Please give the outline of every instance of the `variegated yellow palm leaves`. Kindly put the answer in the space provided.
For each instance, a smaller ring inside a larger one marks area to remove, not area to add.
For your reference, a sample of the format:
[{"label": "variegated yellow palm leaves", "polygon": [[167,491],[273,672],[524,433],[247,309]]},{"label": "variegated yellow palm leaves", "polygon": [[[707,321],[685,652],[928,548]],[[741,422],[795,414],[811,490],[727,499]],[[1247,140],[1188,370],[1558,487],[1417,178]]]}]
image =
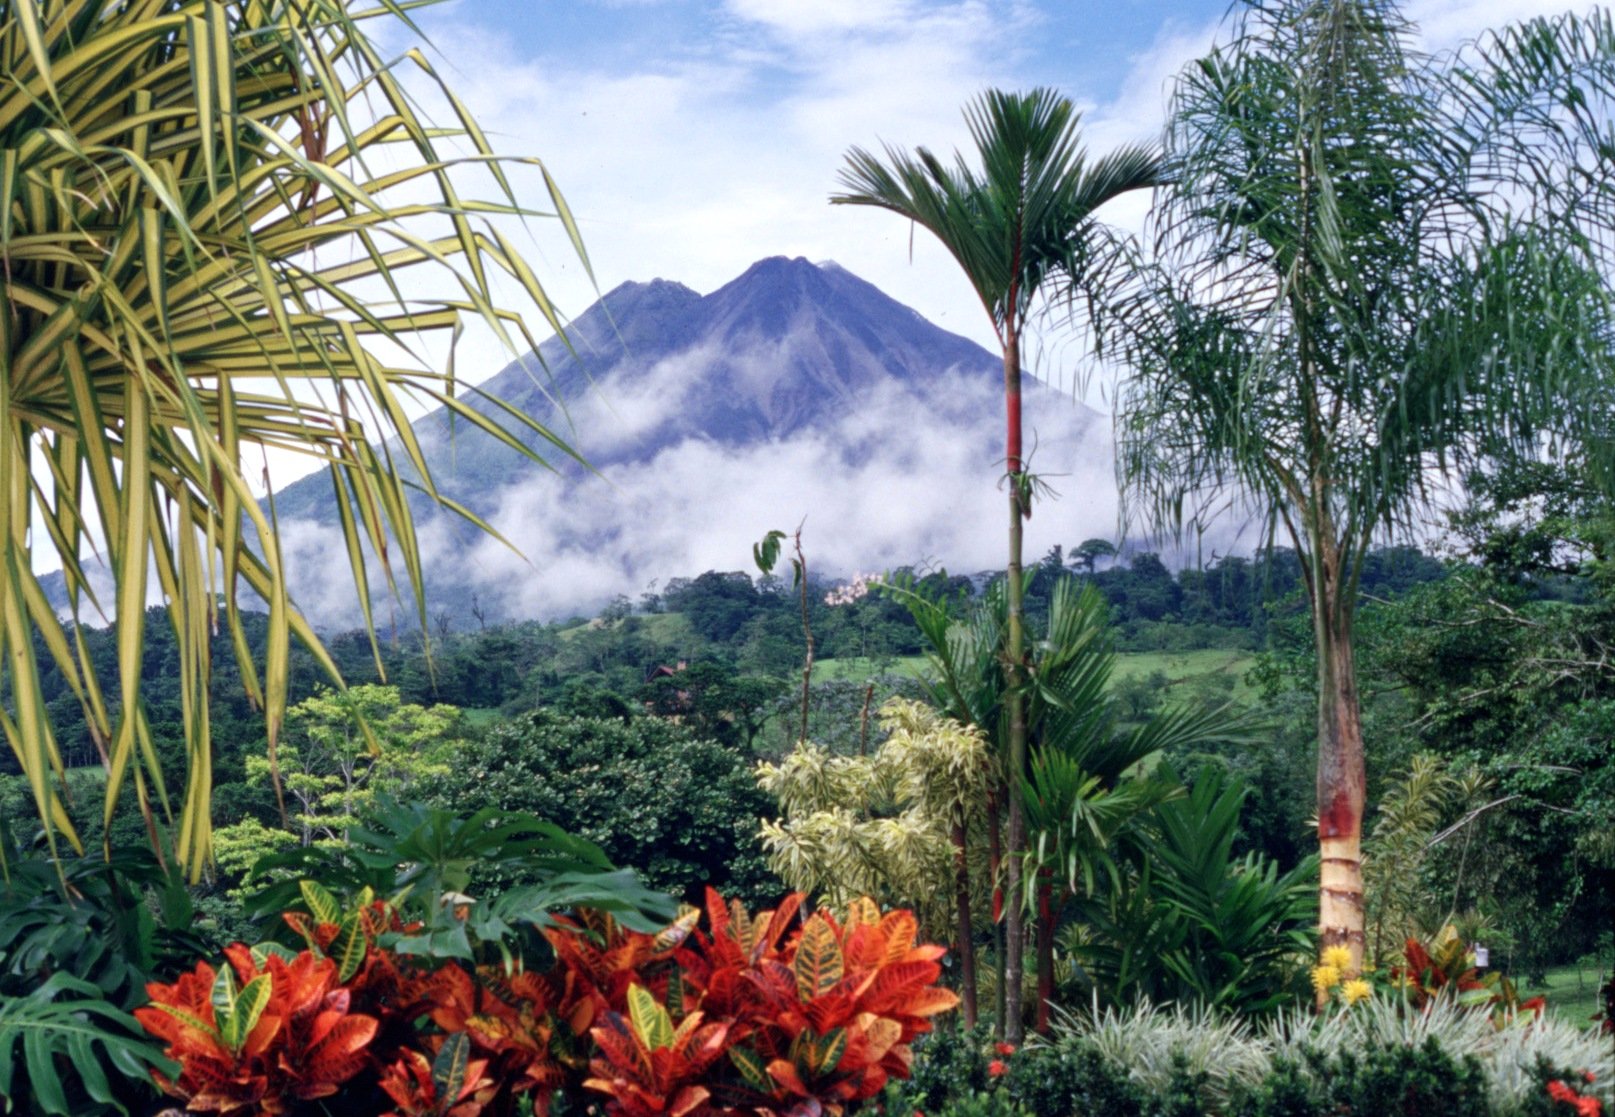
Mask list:
[{"label": "variegated yellow palm leaves", "polygon": [[[554,326],[556,317],[539,282],[487,218],[521,211],[480,130],[416,50],[386,64],[363,32],[366,20],[406,18],[389,0],[364,13],[332,0],[7,0],[0,2],[0,240],[6,299],[0,314],[0,472],[5,510],[0,540],[0,728],[29,781],[52,845],[81,845],[55,787],[63,763],[39,681],[52,664],[72,686],[106,767],[105,818],[132,788],[152,827],[172,819],[175,854],[195,877],[209,857],[211,772],[208,697],[211,640],[231,640],[249,691],[264,707],[272,754],[286,705],[288,648],[295,637],[335,676],[335,668],[290,599],[272,517],[261,511],[248,484],[271,451],[297,451],[326,464],[335,483],[358,602],[370,619],[366,555],[387,574],[401,564],[421,609],[418,555],[399,467],[434,497],[431,475],[406,421],[405,400],[432,401],[514,447],[550,436],[515,412],[499,425],[455,398],[452,374],[429,370],[415,355],[426,331],[458,331],[461,315],[481,317],[508,342],[532,343],[516,313],[495,305],[490,276],[507,274]],[[165,787],[140,701],[144,608],[155,592],[167,603],[179,646],[187,773],[184,792]],[[99,685],[75,624],[59,620],[34,571],[43,554],[60,557],[73,613],[117,624],[117,689]],[[267,651],[255,665],[237,610],[242,584],[268,604]],[[463,199],[452,177],[468,169],[497,184],[502,202]],[[452,128],[427,122],[404,86],[446,96]],[[97,601],[83,555],[104,556],[114,590]],[[581,255],[574,225],[545,172],[552,205]]]}]

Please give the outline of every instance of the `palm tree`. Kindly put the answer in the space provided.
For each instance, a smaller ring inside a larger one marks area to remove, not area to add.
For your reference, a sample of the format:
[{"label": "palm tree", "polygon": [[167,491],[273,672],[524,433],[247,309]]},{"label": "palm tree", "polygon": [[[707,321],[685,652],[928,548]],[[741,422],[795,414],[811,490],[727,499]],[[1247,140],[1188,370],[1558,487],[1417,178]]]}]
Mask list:
[{"label": "palm tree", "polygon": [[1119,869],[1112,850],[1119,834],[1150,808],[1183,792],[1176,782],[1146,769],[1166,754],[1248,739],[1250,720],[1229,704],[1217,707],[1172,706],[1135,725],[1126,725],[1122,705],[1109,688],[1116,661],[1105,599],[1094,585],[1068,576],[1057,582],[1052,596],[1047,636],[1039,641],[1033,661],[1028,718],[1032,743],[1030,765],[1018,791],[1028,816],[1030,845],[1025,883],[1037,906],[1038,993],[1037,1030],[1047,1031],[1053,994],[1054,941],[1060,912],[1069,898],[1094,892],[1096,877],[1103,871],[1116,881]]},{"label": "palm tree", "polygon": [[[1108,691],[1116,660],[1104,597],[1093,585],[1065,575],[1053,587],[1047,629],[1033,641],[1027,664],[1026,704],[1029,751],[1028,769],[1012,789],[1028,821],[1029,848],[1016,858],[1024,862],[1020,900],[1037,913],[1038,1001],[1035,1018],[1039,1032],[1047,1028],[1053,993],[1053,948],[1059,913],[1068,897],[1093,890],[1097,874],[1118,871],[1111,847],[1124,828],[1154,805],[1182,793],[1173,781],[1147,777],[1144,768],[1162,753],[1241,739],[1248,731],[1247,719],[1231,707],[1167,709],[1141,725],[1126,726],[1121,705]],[[902,582],[893,582],[884,590],[908,607],[929,647],[931,701],[957,720],[1003,730],[1002,709],[1008,688],[998,667],[1006,631],[1006,595],[997,582],[965,617],[952,614],[946,600],[931,597]]]},{"label": "palm tree", "polygon": [[[1021,572],[1023,520],[1031,514],[1033,483],[1024,463],[1021,424],[1021,342],[1046,281],[1053,274],[1100,270],[1116,256],[1095,251],[1109,240],[1092,215],[1102,204],[1128,191],[1155,185],[1159,173],[1156,157],[1143,148],[1125,148],[1089,163],[1079,141],[1077,115],[1070,101],[1045,88],[1021,94],[990,90],[964,109],[980,165],[979,172],[958,155],[950,168],[924,147],[910,155],[887,145],[884,160],[860,147],[850,150],[840,179],[845,191],[831,196],[832,203],[873,206],[890,210],[928,229],[958,261],[991,319],[1003,354],[1009,511],[1007,639],[1005,643],[1007,776],[1012,785],[1026,767],[1026,726],[1022,692],[1025,676]],[[1011,904],[1006,919],[1006,1036],[1014,1043],[1020,1039],[1020,987],[1023,927],[1019,904]],[[1010,795],[1006,838],[1013,851],[1025,848],[1024,820],[1016,796]],[[1007,885],[1011,896],[1019,895],[1018,860],[1009,858]]]},{"label": "palm tree", "polygon": [[[520,214],[506,172],[461,104],[448,96],[457,124],[427,123],[404,86],[437,78],[418,49],[385,63],[360,26],[364,18],[408,19],[392,0],[359,15],[339,0],[226,4],[202,0],[10,0],[0,30],[9,73],[0,94],[0,231],[8,303],[0,317],[0,478],[5,478],[0,547],[0,674],[9,695],[0,728],[25,773],[51,842],[83,847],[53,783],[63,771],[58,732],[41,697],[41,672],[58,670],[73,690],[106,769],[105,819],[133,792],[155,842],[164,823],[175,819],[174,855],[195,879],[210,856],[209,648],[222,620],[251,696],[264,707],[271,757],[286,714],[289,644],[300,640],[334,680],[335,667],[290,599],[272,510],[262,510],[249,483],[271,452],[295,452],[328,468],[336,488],[356,595],[370,624],[369,570],[406,574],[425,627],[419,560],[402,473],[435,496],[431,474],[406,420],[405,401],[429,401],[523,452],[552,437],[522,416],[460,399],[452,371],[437,371],[420,356],[423,336],[456,336],[466,315],[482,319],[513,348],[532,344],[521,317],[495,302],[491,276],[508,274],[553,327],[560,325],[541,284],[488,216]],[[166,602],[179,647],[187,782],[176,810],[141,703],[142,629],[154,591]],[[117,690],[104,693],[76,624],[87,604],[117,624]],[[267,647],[260,667],[248,645],[237,598],[243,587],[268,605]],[[52,553],[62,563],[73,624],[60,621],[33,567]],[[454,183],[465,168],[493,179],[502,195],[491,202],[462,196]],[[108,601],[81,556],[104,549],[113,582]],[[581,254],[574,224],[545,172],[556,212]]]},{"label": "palm tree", "polygon": [[1118,406],[1118,454],[1129,504],[1159,527],[1191,527],[1207,493],[1222,492],[1264,516],[1269,540],[1283,536],[1301,555],[1317,653],[1320,928],[1323,945],[1346,945],[1360,967],[1364,932],[1360,845],[1366,767],[1352,644],[1359,575],[1372,542],[1416,525],[1432,491],[1499,454],[1537,455],[1546,446],[1608,450],[1614,317],[1608,282],[1615,182],[1602,133],[1615,83],[1615,36],[1608,14],[1539,20],[1491,34],[1449,57],[1423,58],[1409,47],[1409,29],[1390,0],[1252,0],[1236,19],[1232,41],[1184,72],[1176,87],[1165,147],[1169,182],[1156,207],[1162,266],[1101,317],[1101,336],[1117,341],[1129,367]]}]

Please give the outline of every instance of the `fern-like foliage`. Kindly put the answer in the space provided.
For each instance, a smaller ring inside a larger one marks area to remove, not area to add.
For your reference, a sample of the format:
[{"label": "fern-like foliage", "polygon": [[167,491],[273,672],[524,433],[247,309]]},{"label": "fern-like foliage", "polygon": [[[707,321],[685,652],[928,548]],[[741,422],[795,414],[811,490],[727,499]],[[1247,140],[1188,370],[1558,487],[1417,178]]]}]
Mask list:
[{"label": "fern-like foliage", "polygon": [[128,1097],[131,1081],[149,1081],[152,1068],[172,1072],[176,1069],[143,1034],[135,1019],[106,1001],[99,987],[62,972],[49,977],[28,995],[0,1000],[0,1104],[6,1111],[72,1117],[109,1112],[128,1113],[130,1101],[147,1101]]}]

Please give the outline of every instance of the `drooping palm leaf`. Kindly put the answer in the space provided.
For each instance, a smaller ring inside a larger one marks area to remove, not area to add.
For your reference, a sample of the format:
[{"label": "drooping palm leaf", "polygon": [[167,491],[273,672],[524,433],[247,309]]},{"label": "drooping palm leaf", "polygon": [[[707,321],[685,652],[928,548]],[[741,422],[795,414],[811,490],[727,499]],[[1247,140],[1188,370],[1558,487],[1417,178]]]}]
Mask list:
[{"label": "drooping palm leaf", "polygon": [[1531,20],[1436,58],[1420,54],[1395,0],[1253,0],[1235,7],[1228,42],[1185,70],[1176,84],[1165,144],[1169,180],[1153,213],[1159,260],[1124,297],[1101,306],[1100,322],[1130,366],[1117,395],[1117,455],[1128,507],[1163,530],[1198,530],[1209,492],[1296,547],[1311,608],[1319,669],[1318,804],[1323,942],[1360,953],[1363,927],[1359,847],[1367,770],[1352,645],[1360,575],[1371,547],[1389,534],[1419,530],[1434,495],[1472,470],[1548,452],[1583,457],[1603,481],[1615,476],[1615,306],[1609,282],[1615,244],[1615,191],[1609,123],[1615,95],[1615,25],[1607,12]]},{"label": "drooping palm leaf", "polygon": [[[404,478],[436,496],[429,466],[407,423],[410,404],[429,403],[540,461],[534,445],[569,453],[553,435],[513,410],[468,405],[451,374],[427,364],[418,342],[431,332],[457,336],[463,317],[478,317],[512,348],[534,342],[521,315],[496,303],[493,277],[507,275],[552,328],[560,321],[541,284],[489,218],[527,214],[474,120],[454,98],[455,125],[427,121],[408,89],[442,89],[419,48],[384,63],[362,23],[407,18],[392,0],[361,13],[336,0],[10,0],[0,30],[9,79],[0,90],[0,246],[7,304],[0,320],[0,654],[10,704],[0,728],[22,767],[51,837],[81,846],[52,782],[63,770],[55,729],[42,701],[34,631],[77,698],[108,772],[104,811],[109,820],[130,784],[147,815],[174,815],[177,858],[198,875],[210,850],[209,643],[223,625],[250,695],[264,707],[272,757],[286,707],[289,646],[295,637],[334,679],[337,671],[290,597],[273,515],[260,509],[252,484],[270,451],[296,453],[331,470],[357,599],[371,629],[371,566],[393,587],[401,573],[424,622],[421,568]],[[141,703],[142,626],[153,594],[166,602],[178,645],[187,784],[178,800],[164,781]],[[33,568],[50,554],[61,561],[74,618],[104,615],[117,625],[117,692],[103,693],[75,627],[58,619]],[[268,636],[262,671],[250,653],[237,602],[243,587],[268,604]],[[491,171],[500,193],[493,201],[462,197],[456,177]],[[581,257],[576,225],[545,172],[550,203]],[[112,596],[97,597],[87,554],[105,555]]]}]

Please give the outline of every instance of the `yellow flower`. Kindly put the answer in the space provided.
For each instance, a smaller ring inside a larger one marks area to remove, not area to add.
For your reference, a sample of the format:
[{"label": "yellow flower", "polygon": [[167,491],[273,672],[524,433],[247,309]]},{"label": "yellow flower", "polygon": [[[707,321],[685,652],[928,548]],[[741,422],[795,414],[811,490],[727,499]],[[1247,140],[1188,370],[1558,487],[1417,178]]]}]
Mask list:
[{"label": "yellow flower", "polygon": [[1342,991],[1345,1002],[1349,1005],[1353,1005],[1372,996],[1374,992],[1372,986],[1368,981],[1360,979],[1353,979],[1344,983]]},{"label": "yellow flower", "polygon": [[1341,978],[1340,972],[1336,967],[1329,965],[1320,965],[1311,969],[1311,982],[1316,992],[1321,995],[1340,984]]},{"label": "yellow flower", "polygon": [[1321,964],[1332,967],[1343,974],[1352,969],[1350,948],[1342,945],[1336,945],[1323,949],[1321,957]]}]

